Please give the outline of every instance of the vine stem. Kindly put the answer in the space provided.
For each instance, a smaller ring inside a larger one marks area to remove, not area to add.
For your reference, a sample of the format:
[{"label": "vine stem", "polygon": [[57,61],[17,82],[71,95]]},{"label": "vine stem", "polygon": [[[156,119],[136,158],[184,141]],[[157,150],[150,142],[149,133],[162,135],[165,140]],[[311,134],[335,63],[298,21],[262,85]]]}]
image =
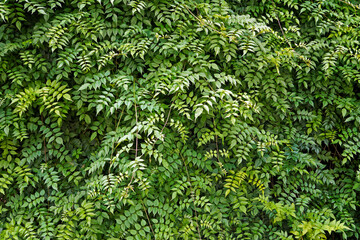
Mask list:
[{"label": "vine stem", "polygon": [[[283,36],[285,40],[288,44],[290,47],[291,48],[292,48],[291,44],[288,40],[287,37],[286,37],[281,24],[278,16],[277,12],[275,12],[277,21]],[[275,9],[276,9],[276,5],[274,1],[275,0],[272,0],[272,1],[274,8]]]},{"label": "vine stem", "polygon": [[168,122],[170,115],[172,106],[170,106],[166,121],[165,122],[163,127],[160,133],[161,135],[166,126]]},{"label": "vine stem", "polygon": [[[108,174],[110,174],[111,167],[113,164],[115,160],[115,158],[113,162],[112,160],[113,156],[115,150],[119,144],[116,146],[115,147],[113,142],[112,147],[112,148],[110,160],[111,162],[109,167]],[[123,116],[124,111],[125,109],[125,105],[122,110],[121,114],[118,121],[117,122],[115,129],[115,132],[117,132],[118,127]]]},{"label": "vine stem", "polygon": [[[47,160],[47,153],[46,155],[47,151],[45,137],[44,135],[43,140],[44,156],[45,164],[46,162],[46,167],[48,167]],[[49,201],[50,191],[48,186],[46,184],[47,188],[47,192],[48,196],[47,195],[47,200],[48,210],[50,206],[49,205]],[[41,113],[41,120],[44,125],[44,123],[43,116]]]},{"label": "vine stem", "polygon": [[[138,136],[139,130],[137,126],[136,136],[135,143],[135,159],[137,158],[138,154]],[[136,127],[138,124],[138,118],[137,109],[137,105],[135,101],[135,111],[136,123]]]},{"label": "vine stem", "polygon": [[[170,115],[172,107],[173,106],[170,106],[168,114],[164,124],[160,132],[160,136],[162,134],[168,122]],[[153,141],[152,148],[153,148],[155,144],[158,139],[159,138],[155,138],[154,143]]]},{"label": "vine stem", "polygon": [[149,225],[154,237],[154,240],[155,238],[156,240],[155,235],[151,222],[146,208],[143,202],[143,199],[141,199],[141,202],[145,212]]},{"label": "vine stem", "polygon": [[212,30],[219,34],[219,35],[228,37],[232,42],[233,40],[236,44],[238,42],[237,40],[225,33],[219,31],[207,23],[203,20],[199,18],[184,4],[185,5],[183,5],[192,16],[198,21],[199,21],[200,24],[207,26]]},{"label": "vine stem", "polygon": [[349,6],[353,7],[355,10],[359,10],[360,9],[360,5],[352,4],[351,2],[342,0],[338,0],[341,2],[348,5]]},{"label": "vine stem", "polygon": [[[141,202],[146,215],[149,226],[154,237],[155,239],[155,233],[152,226],[147,210],[144,204],[142,199],[141,198]],[[136,126],[138,125],[138,119],[137,108],[135,90],[135,81],[134,83],[134,91],[135,105],[134,103],[135,108],[135,112]],[[135,142],[135,159],[137,158],[138,154],[138,128],[137,130]],[[170,115],[171,111],[171,106],[170,108],[167,117],[163,126],[161,130],[160,135],[162,134],[169,120]],[[132,182],[133,182],[135,174],[135,172],[134,172],[126,189],[126,195],[128,191]],[[153,144],[154,147],[156,140]]]},{"label": "vine stem", "polygon": [[[137,129],[136,131],[135,144],[135,162],[138,156],[138,132],[139,134],[138,125],[138,118],[137,107],[135,89],[135,80],[134,78],[133,89],[134,98],[135,116],[135,121],[136,119],[135,125]],[[129,183],[127,187],[126,193],[127,193],[130,186],[133,181],[133,180],[135,176],[135,170],[132,174],[132,176]]]},{"label": "vine stem", "polygon": [[191,194],[193,201],[194,208],[195,214],[196,220],[195,218],[198,233],[199,237],[199,240],[202,240],[199,226],[198,219],[198,214],[196,209],[194,193],[193,190],[190,177],[185,160],[180,151],[179,153],[183,161],[187,175],[188,181],[190,184],[190,188]]},{"label": "vine stem", "polygon": [[[220,161],[219,147],[218,144],[218,137],[217,133],[215,135],[216,146],[217,152],[217,160]],[[216,131],[217,132],[217,128],[215,123],[215,119],[213,117],[213,122],[215,130],[215,133]]]},{"label": "vine stem", "polygon": [[[44,153],[44,157],[47,168],[48,167],[47,164],[47,157],[46,153],[47,151],[45,137],[43,139]],[[48,185],[47,188],[47,193],[48,195],[47,200],[48,210],[49,208],[49,201],[50,191]]]}]

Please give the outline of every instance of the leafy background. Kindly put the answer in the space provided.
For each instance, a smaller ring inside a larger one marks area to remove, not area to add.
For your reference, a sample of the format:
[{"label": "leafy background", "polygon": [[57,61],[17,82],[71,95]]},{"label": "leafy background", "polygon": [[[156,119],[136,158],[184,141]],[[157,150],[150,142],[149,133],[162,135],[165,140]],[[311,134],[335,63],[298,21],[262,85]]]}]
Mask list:
[{"label": "leafy background", "polygon": [[138,1],[118,0],[10,0],[0,2],[0,239],[275,239],[359,239],[360,146],[359,135],[360,111],[359,90],[360,79],[359,64],[360,8],[356,1],[336,0],[274,0],[270,1],[222,0],[173,1],[167,0]]}]

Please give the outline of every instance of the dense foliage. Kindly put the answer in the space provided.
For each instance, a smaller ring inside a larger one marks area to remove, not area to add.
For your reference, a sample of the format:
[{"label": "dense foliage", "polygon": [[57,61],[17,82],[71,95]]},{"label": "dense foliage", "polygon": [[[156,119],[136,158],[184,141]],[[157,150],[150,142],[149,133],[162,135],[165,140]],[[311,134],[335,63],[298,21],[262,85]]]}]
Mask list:
[{"label": "dense foliage", "polygon": [[360,231],[359,205],[360,175],[359,169],[360,145],[360,61],[359,43],[360,7],[354,2],[338,0],[275,0],[271,1],[235,0],[133,0],[1,0],[0,8],[0,239],[287,239],[358,239]]}]

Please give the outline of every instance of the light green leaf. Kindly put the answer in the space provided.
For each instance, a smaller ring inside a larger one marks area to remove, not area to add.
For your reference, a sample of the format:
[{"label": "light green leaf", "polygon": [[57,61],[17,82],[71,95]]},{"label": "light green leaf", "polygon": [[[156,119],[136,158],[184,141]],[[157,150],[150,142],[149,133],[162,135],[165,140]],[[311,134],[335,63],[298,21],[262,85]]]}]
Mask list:
[{"label": "light green leaf", "polygon": [[62,145],[63,143],[63,139],[61,137],[57,137],[55,141],[59,144]]},{"label": "light green leaf", "polygon": [[95,139],[97,135],[97,132],[93,132],[91,135],[90,140],[91,141]]},{"label": "light green leaf", "polygon": [[72,101],[71,96],[68,94],[64,94],[63,97],[64,98],[69,101]]},{"label": "light green leaf", "polygon": [[197,108],[195,112],[195,120],[202,114],[203,110],[203,108]]}]

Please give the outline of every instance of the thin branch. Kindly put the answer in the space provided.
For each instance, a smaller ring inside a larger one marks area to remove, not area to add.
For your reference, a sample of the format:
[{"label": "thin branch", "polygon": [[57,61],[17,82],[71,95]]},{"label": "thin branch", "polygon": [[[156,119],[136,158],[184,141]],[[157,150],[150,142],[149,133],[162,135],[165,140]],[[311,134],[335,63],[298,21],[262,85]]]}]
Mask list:
[{"label": "thin branch", "polygon": [[149,225],[155,239],[155,234],[153,228],[148,214],[147,209],[146,209],[142,199],[141,198],[141,202],[145,212]]},{"label": "thin branch", "polygon": [[180,151],[179,153],[183,161],[187,175],[188,181],[190,185],[191,196],[192,196],[194,208],[195,214],[196,220],[195,218],[198,233],[199,237],[200,240],[202,239],[201,236],[201,234],[198,221],[198,214],[196,209],[194,193],[191,182],[191,180],[184,157],[182,155]]},{"label": "thin branch", "polygon": [[[138,154],[138,136],[139,130],[137,126],[136,136],[135,143],[135,159],[137,158]],[[138,124],[138,118],[137,109],[137,105],[135,101],[135,113],[136,123],[136,127]]]},{"label": "thin branch", "polygon": [[339,1],[352,7],[356,10],[359,10],[360,9],[360,5],[356,5],[351,3],[352,2],[341,0],[339,0]]},{"label": "thin branch", "polygon": [[[111,161],[108,172],[110,174],[111,167],[113,164],[115,160],[116,159],[112,160],[113,156],[113,154],[115,150],[118,145],[115,148],[114,142],[112,145],[112,150],[110,159]],[[121,120],[122,119],[125,108],[125,105],[122,110],[121,114],[116,126],[115,131],[116,133],[118,128],[118,127]]]},{"label": "thin branch", "polygon": [[[217,160],[220,161],[219,147],[218,144],[218,136],[219,135],[215,134],[216,147],[217,153]],[[213,117],[213,122],[215,130],[216,133],[217,131],[217,130],[214,118]]]},{"label": "thin branch", "polygon": [[[43,138],[43,144],[44,158],[46,165],[47,168],[48,166],[47,160],[47,156],[46,152],[47,154],[46,142],[45,135]],[[47,189],[47,203],[48,209],[50,208],[49,199],[50,194],[50,190],[48,186],[49,185],[46,185]],[[44,123],[43,116],[41,113],[41,119],[42,123]]]},{"label": "thin branch", "polygon": [[166,121],[165,122],[163,127],[160,133],[161,135],[168,122],[170,115],[172,107],[173,106],[170,106]]},{"label": "thin branch", "polygon": [[199,18],[185,5],[183,5],[187,10],[194,18],[200,22],[200,24],[207,26],[212,30],[223,36],[224,36],[228,37],[231,41],[233,41],[237,43],[237,40],[225,33],[219,31],[207,23],[203,20]]},{"label": "thin branch", "polygon": [[[283,36],[286,42],[289,44],[290,48],[292,48],[291,44],[286,37],[281,24],[279,19],[278,14],[276,11],[274,11],[276,15],[277,21]],[[276,5],[274,1],[275,0],[272,0],[272,1],[274,8],[275,9],[276,9]]]},{"label": "thin branch", "polygon": [[[160,132],[160,136],[162,134],[168,122],[170,115],[172,107],[173,106],[170,106],[168,114],[164,124]],[[158,139],[159,138],[155,138],[154,142],[153,140],[152,148],[153,148],[155,144]],[[149,161],[151,162],[150,159]]]},{"label": "thin branch", "polygon": [[[135,116],[136,123],[135,124],[136,128],[137,128],[135,140],[135,162],[138,156],[138,132],[139,134],[138,125],[138,118],[137,107],[135,89],[135,80],[134,78],[133,90],[134,98]],[[126,194],[135,176],[135,170],[132,174],[132,176],[129,183],[127,187]]]}]

